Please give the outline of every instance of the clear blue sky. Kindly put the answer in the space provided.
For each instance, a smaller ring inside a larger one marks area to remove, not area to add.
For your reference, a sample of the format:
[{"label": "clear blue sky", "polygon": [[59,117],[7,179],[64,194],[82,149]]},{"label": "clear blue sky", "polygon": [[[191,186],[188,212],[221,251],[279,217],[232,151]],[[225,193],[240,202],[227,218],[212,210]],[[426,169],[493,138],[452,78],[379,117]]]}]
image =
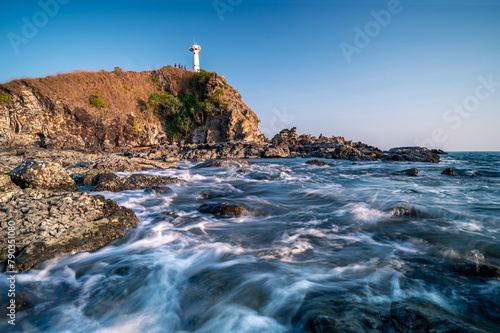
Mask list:
[{"label": "clear blue sky", "polygon": [[[3,1],[0,16],[0,82],[6,82],[12,78],[41,76],[80,69],[89,70],[112,70],[114,66],[137,71],[152,69],[173,63],[191,64],[190,46],[194,36],[203,49],[200,55],[202,68],[224,74],[262,121],[260,126],[268,137],[286,127],[296,126],[299,133],[338,135],[384,148],[419,144],[451,150],[500,150],[500,0],[409,0],[365,1],[329,0],[265,0],[176,1],[160,0],[127,1],[59,0],[58,12],[46,14],[38,1]],[[35,32],[28,30],[26,22],[39,24]],[[371,12],[380,15],[378,24]],[[57,0],[41,0],[42,4]]]}]

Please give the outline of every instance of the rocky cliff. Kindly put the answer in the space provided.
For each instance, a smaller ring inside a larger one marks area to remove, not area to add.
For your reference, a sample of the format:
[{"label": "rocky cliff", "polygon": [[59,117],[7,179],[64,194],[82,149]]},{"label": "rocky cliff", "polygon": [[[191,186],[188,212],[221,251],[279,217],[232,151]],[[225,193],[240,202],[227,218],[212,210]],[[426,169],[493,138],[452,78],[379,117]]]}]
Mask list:
[{"label": "rocky cliff", "polygon": [[19,79],[0,85],[0,145],[9,147],[35,145],[48,148],[86,150],[122,150],[128,148],[181,141],[187,143],[209,143],[233,141],[261,141],[266,139],[258,128],[258,119],[254,112],[243,102],[239,93],[225,81],[223,76],[204,71],[197,73],[168,66],[157,70],[140,72],[127,72],[117,69],[111,72],[77,72],[35,79]]}]

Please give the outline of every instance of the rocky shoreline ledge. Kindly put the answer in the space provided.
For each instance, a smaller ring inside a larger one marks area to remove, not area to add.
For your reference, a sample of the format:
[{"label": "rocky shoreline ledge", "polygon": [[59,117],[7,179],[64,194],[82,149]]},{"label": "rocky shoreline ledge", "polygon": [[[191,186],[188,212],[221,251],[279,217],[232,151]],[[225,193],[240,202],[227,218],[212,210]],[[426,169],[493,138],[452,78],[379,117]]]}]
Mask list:
[{"label": "rocky shoreline ledge", "polygon": [[[91,196],[83,191],[120,191],[144,189],[154,193],[160,193],[169,190],[165,185],[182,182],[178,179],[140,174],[143,170],[156,169],[179,168],[173,161],[187,160],[207,162],[195,166],[199,168],[219,166],[226,167],[241,167],[248,166],[247,158],[312,158],[345,159],[356,161],[408,161],[437,163],[440,159],[437,152],[418,147],[395,148],[384,153],[380,149],[360,143],[347,142],[342,137],[316,138],[309,135],[297,136],[294,129],[282,131],[269,142],[237,142],[195,145],[169,145],[132,149],[123,153],[85,152],[37,148],[7,149],[0,151],[0,215],[1,225],[0,236],[7,240],[8,221],[14,221],[16,225],[16,267],[21,271],[26,271],[44,261],[62,254],[95,250],[124,235],[126,231],[139,223],[133,211],[119,206],[113,201],[100,196]],[[244,211],[238,207],[201,207],[210,213],[222,216],[238,215]],[[5,264],[8,257],[7,247],[5,242],[0,248],[0,262]],[[328,163],[312,159],[307,163],[319,166],[333,166]],[[114,172],[130,172],[135,174],[127,177],[118,177]]]}]

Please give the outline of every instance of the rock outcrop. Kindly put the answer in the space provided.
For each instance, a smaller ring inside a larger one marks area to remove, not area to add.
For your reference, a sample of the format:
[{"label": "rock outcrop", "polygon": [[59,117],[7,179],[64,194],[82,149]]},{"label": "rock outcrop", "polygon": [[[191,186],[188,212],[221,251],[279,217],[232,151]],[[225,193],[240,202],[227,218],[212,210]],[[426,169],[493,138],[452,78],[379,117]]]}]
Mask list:
[{"label": "rock outcrop", "polygon": [[[236,90],[226,83],[225,79],[215,73],[187,71],[171,67],[164,67],[157,70],[140,72],[125,72],[121,70],[93,72],[81,71],[42,78],[16,80],[0,85],[0,96],[10,96],[5,100],[0,101],[0,146],[19,147],[32,145],[56,149],[97,150],[123,150],[129,148],[171,142],[175,139],[182,139],[188,143],[217,142],[237,140],[242,141],[261,141],[266,139],[258,128],[258,119],[254,112],[242,101],[241,96]],[[181,129],[183,138],[179,138],[177,134],[164,119],[163,109],[154,105],[159,96],[168,101],[173,97],[177,104],[161,104],[169,109],[167,114],[174,114],[181,111],[182,107],[178,103],[191,103],[189,99],[194,95],[197,108],[195,114],[189,114],[189,122],[194,124]]]},{"label": "rock outcrop", "polygon": [[[45,190],[24,189],[5,192],[0,192],[0,214],[1,228],[0,235],[1,239],[7,239],[8,222],[14,223],[16,228],[16,246],[19,251],[16,257],[16,268],[22,271],[26,271],[41,262],[65,253],[71,254],[79,252],[94,250],[105,245],[115,239],[124,235],[126,231],[134,226],[139,222],[132,210],[118,206],[113,200],[107,200],[101,196],[91,196],[82,192],[56,192]],[[0,247],[0,262],[7,260],[7,242],[1,242]]]},{"label": "rock outcrop", "polygon": [[51,162],[39,162],[32,160],[27,160],[10,172],[10,176],[13,182],[22,188],[47,189],[52,190],[75,191],[77,190],[77,185],[64,168],[59,164]]},{"label": "rock outcrop", "polygon": [[439,163],[441,159],[437,154],[426,148],[422,147],[400,147],[396,148],[393,148],[386,152],[384,158],[389,161],[414,162],[420,162]]},{"label": "rock outcrop", "polygon": [[244,207],[237,205],[232,205],[228,203],[224,203],[222,204],[204,204],[198,208],[198,211],[202,213],[207,213],[222,217],[236,217],[244,215],[246,213],[246,209]]},{"label": "rock outcrop", "polygon": [[163,176],[154,176],[139,174],[135,174],[130,176],[123,178],[118,177],[101,183],[92,189],[91,191],[106,191],[117,192],[130,190],[134,190],[145,189],[154,186],[172,184],[181,182],[181,180],[174,178]]}]

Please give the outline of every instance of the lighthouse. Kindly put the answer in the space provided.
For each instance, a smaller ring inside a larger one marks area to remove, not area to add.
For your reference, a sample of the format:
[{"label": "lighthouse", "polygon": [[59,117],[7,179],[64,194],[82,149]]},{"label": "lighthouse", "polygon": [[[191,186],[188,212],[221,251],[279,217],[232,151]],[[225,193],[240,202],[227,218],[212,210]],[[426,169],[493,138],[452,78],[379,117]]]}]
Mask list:
[{"label": "lighthouse", "polygon": [[199,52],[201,51],[201,47],[199,45],[195,44],[191,46],[190,51],[193,52],[193,68],[197,73],[200,69]]}]

